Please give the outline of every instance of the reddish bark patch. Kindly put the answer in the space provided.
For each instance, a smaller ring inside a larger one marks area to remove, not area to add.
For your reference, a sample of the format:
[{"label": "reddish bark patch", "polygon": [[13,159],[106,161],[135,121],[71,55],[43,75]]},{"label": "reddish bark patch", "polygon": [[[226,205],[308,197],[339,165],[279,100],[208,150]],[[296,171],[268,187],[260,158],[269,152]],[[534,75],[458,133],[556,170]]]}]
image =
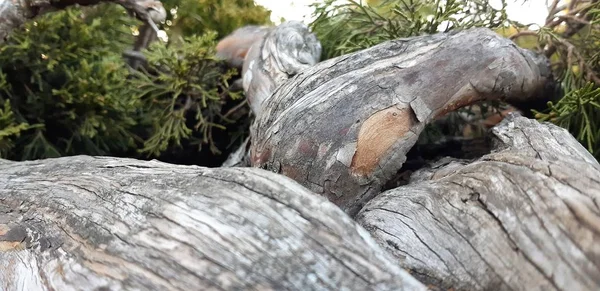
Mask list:
[{"label": "reddish bark patch", "polygon": [[447,114],[465,106],[472,104],[480,100],[479,96],[462,96],[456,101],[447,104],[440,110],[439,110],[435,116],[436,119]]},{"label": "reddish bark patch", "polygon": [[16,251],[23,250],[25,247],[24,243],[17,241],[0,241],[0,252]]},{"label": "reddish bark patch", "polygon": [[517,111],[515,108],[510,108],[495,114],[493,114],[482,121],[483,125],[488,128],[490,128],[496,125],[502,121],[509,113]]},{"label": "reddish bark patch", "polygon": [[339,135],[346,135],[348,132],[350,128],[351,127],[347,127],[345,128],[344,128],[339,131],[338,132]]},{"label": "reddish bark patch", "polygon": [[258,166],[267,162],[271,157],[271,149],[269,148],[262,150],[258,150],[254,147],[251,151],[250,156],[250,161],[253,167],[254,166]]},{"label": "reddish bark patch", "polygon": [[387,153],[390,148],[398,139],[403,137],[417,122],[413,111],[409,108],[400,108],[393,106],[375,113],[368,118],[362,125],[358,134],[357,147],[351,163],[351,169],[354,174],[365,175],[372,173],[379,163],[381,158]]},{"label": "reddish bark patch", "polygon": [[287,177],[297,181],[302,178],[302,175],[301,175],[299,170],[295,167],[287,165],[282,165],[281,168],[281,174]]},{"label": "reddish bark patch", "polygon": [[241,49],[236,52],[237,53],[236,56],[238,59],[242,59],[243,60],[246,56],[249,50],[250,49]]},{"label": "reddish bark patch", "polygon": [[316,154],[317,150],[317,148],[315,144],[307,140],[300,140],[297,147],[298,152],[303,154],[307,156],[310,156]]}]

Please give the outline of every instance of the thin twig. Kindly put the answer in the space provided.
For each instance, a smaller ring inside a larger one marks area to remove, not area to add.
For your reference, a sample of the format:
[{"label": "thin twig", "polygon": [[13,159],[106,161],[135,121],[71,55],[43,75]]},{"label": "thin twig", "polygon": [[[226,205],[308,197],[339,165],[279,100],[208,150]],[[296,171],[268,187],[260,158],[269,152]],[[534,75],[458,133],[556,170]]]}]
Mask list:
[{"label": "thin twig", "polygon": [[539,36],[538,33],[538,32],[526,30],[522,31],[521,31],[514,34],[509,37],[510,40],[514,40],[517,38],[524,36]]},{"label": "thin twig", "polygon": [[223,116],[222,115],[223,119],[225,119],[230,115],[234,113],[243,107],[247,104],[247,100],[245,97],[244,100],[237,105],[226,112]]}]

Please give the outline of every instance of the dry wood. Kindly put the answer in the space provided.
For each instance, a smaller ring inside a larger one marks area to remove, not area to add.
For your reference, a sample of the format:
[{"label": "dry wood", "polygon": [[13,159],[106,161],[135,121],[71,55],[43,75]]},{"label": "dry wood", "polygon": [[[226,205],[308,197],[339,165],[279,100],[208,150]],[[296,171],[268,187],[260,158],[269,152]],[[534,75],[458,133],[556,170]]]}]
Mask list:
[{"label": "dry wood", "polygon": [[284,176],[253,168],[225,168],[213,169],[125,159],[78,156],[27,162],[0,162],[0,290],[228,290],[426,290],[422,285],[393,263],[390,256],[381,249],[363,228],[359,226],[334,205]]},{"label": "dry wood", "polygon": [[357,221],[369,231],[383,247],[396,256],[397,262],[424,283],[435,285],[441,289],[474,290],[600,290],[600,165],[565,129],[512,115],[493,130],[495,148],[493,152],[473,162],[461,161],[445,162],[414,174],[410,184],[381,194],[368,203],[357,216]]},{"label": "dry wood", "polygon": [[230,67],[235,68],[240,71],[242,70],[243,64],[247,54],[251,47],[256,43],[260,43],[272,28],[273,27],[263,26],[249,25],[237,29],[221,40],[219,42],[216,47],[216,56],[221,59],[225,60]]},{"label": "dry wood", "polygon": [[139,27],[139,33],[134,44],[133,50],[125,52],[123,55],[129,58],[129,65],[133,70],[137,70],[139,66],[147,62],[144,55],[141,52],[149,47],[151,43],[158,39],[158,29],[155,23],[160,23],[166,19],[167,13],[160,1],[154,0],[145,0],[143,1],[139,1],[139,4],[145,7],[149,14],[150,21],[145,22],[142,26]]},{"label": "dry wood", "polygon": [[291,77],[314,65],[320,60],[321,52],[321,45],[315,35],[311,33],[306,25],[298,21],[289,21],[281,24],[269,31],[261,42],[253,44],[245,57],[242,70],[243,86],[246,97],[255,115],[260,116],[266,101],[277,88]]},{"label": "dry wood", "polygon": [[248,151],[250,139],[248,136],[244,141],[239,147],[239,148],[232,152],[228,157],[224,163],[223,161],[222,167],[250,167],[249,160],[249,153]]},{"label": "dry wood", "polygon": [[368,49],[319,63],[280,86],[265,103],[263,114],[258,116],[252,127],[251,165],[283,174],[294,179],[315,192],[323,194],[350,214],[354,214],[388,182],[404,163],[406,152],[413,146],[426,123],[448,112],[479,100],[501,98],[518,103],[537,98],[536,94],[544,90],[551,77],[547,60],[521,48],[490,30],[480,28],[455,33],[441,34],[389,41]]}]

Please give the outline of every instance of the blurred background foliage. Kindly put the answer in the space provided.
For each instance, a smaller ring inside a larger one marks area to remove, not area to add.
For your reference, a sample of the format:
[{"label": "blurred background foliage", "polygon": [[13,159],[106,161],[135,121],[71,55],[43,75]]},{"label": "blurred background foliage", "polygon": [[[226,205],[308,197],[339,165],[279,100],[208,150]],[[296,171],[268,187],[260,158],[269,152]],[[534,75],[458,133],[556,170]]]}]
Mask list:
[{"label": "blurred background foliage", "polygon": [[238,28],[245,25],[258,25],[270,23],[270,12],[261,6],[258,6],[251,0],[161,0],[168,12],[168,16],[165,29],[169,32],[169,38],[173,41],[180,41],[185,37],[196,35],[211,31],[216,32],[217,39],[221,38]]},{"label": "blurred background foliage", "polygon": [[156,41],[144,52],[148,61],[145,71],[130,71],[122,54],[132,48],[141,22],[129,16],[122,7],[110,3],[87,7],[73,7],[37,18],[13,33],[0,48],[0,154],[2,158],[21,160],[45,158],[79,154],[121,156],[140,158],[157,158],[169,162],[218,166],[226,157],[225,153],[242,141],[248,130],[249,111],[240,93],[229,92],[229,81],[236,72],[227,69],[222,62],[214,58],[216,41],[238,27],[248,24],[269,24],[270,12],[250,0],[168,0],[163,2],[169,16],[161,26],[166,32],[169,41]]},{"label": "blurred background foliage", "polygon": [[325,0],[319,3],[314,4],[316,18],[310,26],[318,36],[324,47],[323,59],[345,54],[366,48],[388,40],[451,31],[457,29],[467,29],[473,27],[483,27],[496,28],[501,26],[506,20],[505,3],[499,8],[491,7],[486,0],[381,0],[361,1],[349,0],[344,3],[334,0]]},{"label": "blurred background foliage", "polygon": [[[173,163],[217,166],[247,137],[251,116],[241,93],[228,90],[233,77],[238,74],[213,57],[217,41],[237,28],[249,24],[270,24],[270,12],[250,0],[163,0],[168,16],[160,26],[167,34],[163,41],[154,42],[144,53],[147,59],[145,70],[133,71],[127,65],[122,53],[132,48],[141,23],[130,16],[118,5],[104,4],[91,7],[74,7],[40,17],[14,32],[0,49],[0,157],[16,160],[35,159],[79,154],[120,156],[147,159],[154,158]],[[515,22],[507,18],[504,1],[494,7],[484,0],[394,0],[346,1],[323,0],[314,5],[314,21],[309,25],[323,44],[323,60],[367,48],[387,40],[475,27],[487,27],[515,41],[518,45],[535,50],[550,57],[555,75],[561,84],[561,98],[529,112],[540,120],[553,122],[570,130],[596,157],[600,157],[600,94],[598,74],[600,66],[599,0],[567,0],[552,6],[546,25],[539,27]],[[508,105],[497,102],[476,104],[444,117],[421,136],[420,143],[430,143],[445,138],[479,138],[502,115],[514,109]]]}]

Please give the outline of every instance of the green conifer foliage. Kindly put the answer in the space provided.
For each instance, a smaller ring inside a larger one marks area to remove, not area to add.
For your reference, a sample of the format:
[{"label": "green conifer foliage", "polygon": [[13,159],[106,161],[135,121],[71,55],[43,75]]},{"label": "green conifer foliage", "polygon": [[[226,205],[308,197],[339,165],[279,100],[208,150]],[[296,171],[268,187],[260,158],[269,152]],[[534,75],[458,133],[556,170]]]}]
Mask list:
[{"label": "green conifer foliage", "polygon": [[122,53],[132,48],[140,22],[128,15],[124,9],[114,4],[105,4],[89,7],[73,7],[37,18],[13,33],[0,48],[0,157],[18,160],[35,159],[81,154],[158,158],[168,161],[206,165],[218,165],[241,139],[247,135],[250,114],[241,93],[230,92],[228,88],[232,77],[237,72],[226,69],[222,61],[214,59],[214,49],[218,37],[246,24],[269,24],[269,12],[250,1],[206,1],[184,0],[164,2],[169,15],[168,21],[159,25],[168,32],[168,42],[157,41],[147,50],[143,51],[148,61],[145,70],[133,71],[128,67]]},{"label": "green conifer foliage", "polygon": [[144,109],[142,124],[149,124],[152,128],[150,136],[145,140],[144,145],[140,152],[158,156],[172,144],[180,145],[181,141],[185,140],[198,145],[207,144],[213,153],[220,153],[212,135],[214,128],[227,131],[227,125],[235,123],[234,118],[223,111],[223,106],[232,101],[237,104],[243,103],[242,92],[232,92],[228,90],[228,82],[236,72],[235,70],[226,70],[221,62],[215,59],[216,33],[210,32],[200,36],[189,37],[180,45],[170,47],[163,43],[156,43],[147,50],[148,68],[154,74],[138,73],[131,80],[131,86],[136,89],[136,98],[148,105]]},{"label": "green conifer foliage", "polygon": [[71,9],[46,15],[27,24],[20,30],[15,32],[0,49],[0,70],[4,75],[9,86],[0,92],[0,101],[11,104],[15,120],[21,123],[39,125],[24,133],[16,140],[14,150],[2,156],[13,159],[33,159],[78,154],[103,155],[116,151],[122,151],[133,145],[133,139],[127,128],[136,122],[129,116],[135,109],[134,101],[125,94],[128,71],[123,65],[119,52],[132,45],[131,27],[136,22],[124,13],[123,9],[115,5],[102,5],[87,9]]},{"label": "green conifer foliage", "polygon": [[185,37],[193,35],[200,35],[207,32],[212,31],[216,32],[219,39],[225,36],[241,26],[253,24],[260,25],[269,23],[270,12],[261,6],[255,6],[254,1],[244,0],[164,0],[163,3],[167,9],[168,13],[168,20],[167,20],[169,35],[177,41]]},{"label": "green conifer foliage", "polygon": [[505,6],[504,0],[501,2],[502,6],[497,8],[490,6],[486,0],[389,0],[369,1],[365,2],[352,0],[347,1],[325,0],[313,5],[315,10],[314,14],[316,18],[311,25],[312,30],[316,33],[323,46],[323,58],[326,59],[367,48],[385,41],[406,37],[430,34],[474,27],[500,27],[506,19]]}]

